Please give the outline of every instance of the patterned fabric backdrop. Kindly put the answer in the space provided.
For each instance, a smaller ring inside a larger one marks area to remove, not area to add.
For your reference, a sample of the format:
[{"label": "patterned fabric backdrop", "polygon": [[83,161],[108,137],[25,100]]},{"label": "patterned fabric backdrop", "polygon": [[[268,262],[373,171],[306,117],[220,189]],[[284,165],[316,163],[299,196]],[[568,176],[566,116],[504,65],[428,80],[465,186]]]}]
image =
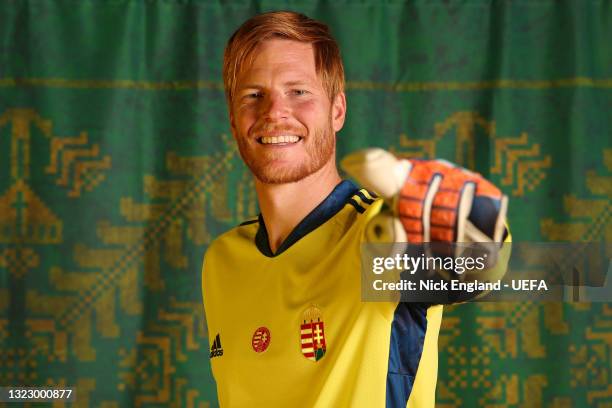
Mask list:
[{"label": "patterned fabric backdrop", "polygon": [[[221,79],[222,52],[226,41],[241,22],[258,12],[276,9],[294,9],[329,23],[341,45],[347,73],[348,122],[338,137],[339,156],[364,146],[381,146],[407,157],[442,157],[483,173],[510,195],[510,220],[515,241],[611,241],[612,131],[612,4],[608,1],[388,1],[238,1],[221,5],[215,1],[148,1],[0,0],[0,385],[75,386],[78,407],[205,407],[218,405],[208,359],[209,347],[200,289],[200,269],[204,250],[215,237],[258,211],[252,181],[230,136]],[[612,407],[612,303],[532,303],[459,305],[446,310],[440,337],[438,406],[557,407]]]}]

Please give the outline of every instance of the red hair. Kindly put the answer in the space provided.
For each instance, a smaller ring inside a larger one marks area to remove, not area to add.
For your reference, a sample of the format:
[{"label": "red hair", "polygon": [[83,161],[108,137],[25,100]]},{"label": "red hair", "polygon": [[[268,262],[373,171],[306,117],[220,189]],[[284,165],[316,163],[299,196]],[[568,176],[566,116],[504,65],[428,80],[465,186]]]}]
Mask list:
[{"label": "red hair", "polygon": [[322,81],[323,86],[332,102],[339,93],[344,91],[344,70],[338,45],[332,36],[327,25],[312,19],[302,14],[286,11],[276,11],[257,15],[244,22],[229,40],[224,52],[223,77],[226,98],[230,111],[235,91],[237,79],[244,69],[248,68],[254,58],[254,54],[257,48],[262,42],[275,38],[286,39],[313,44],[316,71]]}]

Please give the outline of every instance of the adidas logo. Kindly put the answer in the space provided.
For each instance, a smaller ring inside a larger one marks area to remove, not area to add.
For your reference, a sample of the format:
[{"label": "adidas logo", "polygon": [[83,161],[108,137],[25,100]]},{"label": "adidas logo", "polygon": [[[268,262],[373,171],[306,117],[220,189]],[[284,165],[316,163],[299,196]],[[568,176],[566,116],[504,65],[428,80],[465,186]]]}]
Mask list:
[{"label": "adidas logo", "polygon": [[215,339],[212,344],[210,354],[210,358],[222,356],[223,354],[223,349],[221,345],[220,336],[221,335],[217,334]]}]

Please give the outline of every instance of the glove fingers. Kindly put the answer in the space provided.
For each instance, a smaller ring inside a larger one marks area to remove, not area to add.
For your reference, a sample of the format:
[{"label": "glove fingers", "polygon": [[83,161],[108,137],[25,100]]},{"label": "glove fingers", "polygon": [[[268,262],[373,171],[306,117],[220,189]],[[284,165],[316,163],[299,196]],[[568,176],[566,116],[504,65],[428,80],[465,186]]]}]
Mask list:
[{"label": "glove fingers", "polygon": [[417,162],[413,166],[405,183],[400,192],[399,201],[397,206],[400,219],[406,231],[409,242],[416,243],[427,242],[431,240],[431,227],[432,207],[442,179],[443,178],[432,169]]},{"label": "glove fingers", "polygon": [[[479,241],[492,241],[501,242],[505,229],[504,223],[507,207],[507,199],[498,188],[478,174],[451,165],[443,161],[419,161],[415,160],[400,194],[397,207],[401,221],[407,232],[409,241],[417,243],[433,241],[454,242]],[[472,234],[476,230],[481,230],[479,234]]]},{"label": "glove fingers", "polygon": [[481,178],[478,183],[474,200],[468,219],[474,226],[485,234],[492,241],[501,242],[503,238],[503,234],[505,230],[504,222],[507,210],[507,197],[503,195],[499,189],[485,179]]},{"label": "glove fingers", "polygon": [[425,162],[413,161],[413,167],[401,192],[400,200],[398,208],[402,221],[406,228],[410,242],[424,242],[436,241],[455,242],[458,237],[463,235],[464,223],[472,203],[475,188],[470,181],[472,174],[450,166],[446,162],[430,161]]},{"label": "glove fingers", "polygon": [[[445,194],[445,198],[441,199],[440,205],[457,211],[449,213],[457,215],[455,222],[447,216],[445,217],[440,210],[432,220],[432,224],[437,220],[443,221],[447,228],[436,235],[432,234],[432,240],[466,242],[464,241],[485,242],[492,241],[501,242],[505,228],[504,223],[507,206],[507,199],[498,188],[479,174],[457,167],[453,167],[445,171],[442,186],[438,195]],[[482,232],[481,234],[466,236],[466,229],[468,222]],[[450,233],[448,229],[452,224],[454,228],[454,234]],[[436,212],[436,202],[432,210]]]},{"label": "glove fingers", "polygon": [[419,243],[423,242],[423,224],[424,202],[429,186],[416,184],[413,180],[409,180],[405,184],[399,197],[398,208],[398,215],[407,235],[408,242],[415,243]]},{"label": "glove fingers", "polygon": [[461,241],[463,236],[464,227],[464,222],[471,206],[475,188],[473,184],[464,180],[450,180],[446,182],[446,177],[443,178],[441,187],[436,195],[432,208],[432,216],[431,220],[432,232],[431,237],[432,241],[444,241],[448,242]]}]

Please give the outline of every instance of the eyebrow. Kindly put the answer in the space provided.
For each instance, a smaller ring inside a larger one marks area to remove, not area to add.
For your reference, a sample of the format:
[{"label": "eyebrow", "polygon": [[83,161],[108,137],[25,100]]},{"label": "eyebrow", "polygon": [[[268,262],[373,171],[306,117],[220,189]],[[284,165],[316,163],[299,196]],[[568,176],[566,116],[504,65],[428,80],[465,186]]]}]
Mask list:
[{"label": "eyebrow", "polygon": [[286,86],[306,85],[308,85],[308,83],[304,81],[300,80],[296,80],[298,81],[289,81],[284,83],[283,85]]},{"label": "eyebrow", "polygon": [[262,87],[262,86],[254,84],[247,84],[238,87],[237,90],[252,89],[261,89]]}]

